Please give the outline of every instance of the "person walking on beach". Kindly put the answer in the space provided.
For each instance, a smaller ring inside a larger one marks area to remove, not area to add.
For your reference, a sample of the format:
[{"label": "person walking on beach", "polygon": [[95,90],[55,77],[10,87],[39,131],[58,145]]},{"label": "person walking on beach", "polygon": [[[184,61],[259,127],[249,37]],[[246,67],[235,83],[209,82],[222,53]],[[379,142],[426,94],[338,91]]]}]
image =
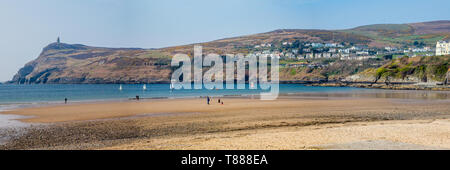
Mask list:
[{"label": "person walking on beach", "polygon": [[65,100],[65,104],[67,104],[68,99],[67,98],[63,99]]},{"label": "person walking on beach", "polygon": [[210,102],[210,97],[208,95],[207,97],[207,102],[208,106]]}]

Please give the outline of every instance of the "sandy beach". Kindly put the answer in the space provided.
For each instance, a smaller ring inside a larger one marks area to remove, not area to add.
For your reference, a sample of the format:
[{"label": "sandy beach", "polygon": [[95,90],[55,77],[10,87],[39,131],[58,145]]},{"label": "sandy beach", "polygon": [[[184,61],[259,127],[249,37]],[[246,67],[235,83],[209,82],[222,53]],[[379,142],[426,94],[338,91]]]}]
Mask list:
[{"label": "sandy beach", "polygon": [[5,145],[0,145],[0,149],[450,149],[450,100],[446,99],[434,100],[368,97],[308,97],[282,96],[277,100],[269,101],[247,98],[222,98],[224,105],[217,103],[217,98],[214,98],[211,105],[207,105],[204,98],[184,99],[158,99],[134,101],[85,103],[25,108],[2,112],[2,114],[27,116],[19,121],[26,123],[39,124],[31,127],[26,127],[26,133],[13,137]]}]

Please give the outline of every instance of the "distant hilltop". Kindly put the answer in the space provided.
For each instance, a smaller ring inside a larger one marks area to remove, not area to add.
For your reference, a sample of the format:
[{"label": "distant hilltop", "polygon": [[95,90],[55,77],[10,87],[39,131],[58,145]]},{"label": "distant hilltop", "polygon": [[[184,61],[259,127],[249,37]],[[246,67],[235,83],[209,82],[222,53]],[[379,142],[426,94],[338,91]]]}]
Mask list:
[{"label": "distant hilltop", "polygon": [[38,57],[21,68],[9,83],[28,84],[51,83],[164,83],[169,82],[173,68],[170,67],[171,56],[177,53],[183,53],[192,56],[194,45],[202,45],[204,54],[215,52],[219,54],[234,53],[270,53],[280,58],[282,66],[280,72],[281,81],[325,81],[342,79],[370,68],[376,68],[388,62],[393,56],[404,55],[429,55],[438,41],[450,39],[450,20],[444,21],[437,21],[403,24],[379,24],[362,26],[350,29],[338,30],[290,29],[281,29],[269,32],[223,39],[202,43],[156,49],[91,47],[85,45],[64,43],[58,37],[57,41],[46,46]]}]

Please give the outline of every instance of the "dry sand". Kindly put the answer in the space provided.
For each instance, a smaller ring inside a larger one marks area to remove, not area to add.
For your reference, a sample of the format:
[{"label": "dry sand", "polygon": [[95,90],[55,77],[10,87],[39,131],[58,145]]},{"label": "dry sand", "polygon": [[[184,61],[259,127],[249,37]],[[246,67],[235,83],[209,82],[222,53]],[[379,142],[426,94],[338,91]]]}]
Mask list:
[{"label": "dry sand", "polygon": [[425,121],[421,120],[387,121],[363,123],[333,124],[318,126],[277,128],[275,129],[253,130],[225,133],[206,134],[183,137],[155,139],[146,139],[127,144],[104,148],[102,149],[127,149],[131,150],[136,149],[201,149],[216,149],[220,150],[233,149],[243,149],[248,150],[269,149],[276,150],[331,149],[335,150],[342,149],[370,150],[411,149],[450,149],[450,120],[443,120]]},{"label": "dry sand", "polygon": [[27,108],[10,111],[3,113],[33,117],[20,120],[31,123],[43,123],[44,125],[28,129],[26,134],[12,139],[9,143],[0,147],[0,149],[450,149],[450,100],[419,100],[415,101],[383,98],[298,98],[286,96],[274,101],[262,101],[257,99],[239,98],[225,98],[222,106],[213,100],[212,105],[206,105],[205,99],[175,99],[96,103],[90,104],[75,104]]}]

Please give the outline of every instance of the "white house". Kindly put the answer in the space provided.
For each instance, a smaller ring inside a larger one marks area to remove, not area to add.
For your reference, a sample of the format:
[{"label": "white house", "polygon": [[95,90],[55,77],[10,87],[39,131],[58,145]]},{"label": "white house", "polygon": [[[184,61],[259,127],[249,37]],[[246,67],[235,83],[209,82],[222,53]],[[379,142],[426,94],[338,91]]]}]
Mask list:
[{"label": "white house", "polygon": [[437,56],[444,55],[449,55],[450,53],[450,43],[449,43],[445,41],[438,41],[436,45],[436,54]]},{"label": "white house", "polygon": [[359,55],[367,55],[370,53],[367,51],[357,51],[356,54]]}]

